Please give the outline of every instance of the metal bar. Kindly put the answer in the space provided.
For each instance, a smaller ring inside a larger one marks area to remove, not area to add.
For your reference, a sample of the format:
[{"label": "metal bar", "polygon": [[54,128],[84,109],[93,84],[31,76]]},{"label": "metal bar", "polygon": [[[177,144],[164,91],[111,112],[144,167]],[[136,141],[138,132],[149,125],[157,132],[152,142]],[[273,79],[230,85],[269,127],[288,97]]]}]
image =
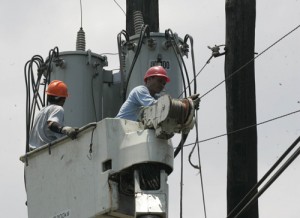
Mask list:
[{"label": "metal bar", "polygon": [[[20,160],[23,162],[32,154],[37,152],[41,150],[47,149],[48,147],[50,154],[51,152],[50,147],[51,147],[56,144],[69,138],[69,137],[65,135],[66,136],[64,136],[49,143],[35,149],[31,151],[26,153],[25,155],[20,157]],[[97,123],[95,122],[91,123],[90,123],[80,128],[79,127],[78,133],[82,132],[93,127],[96,127],[97,125]]]}]

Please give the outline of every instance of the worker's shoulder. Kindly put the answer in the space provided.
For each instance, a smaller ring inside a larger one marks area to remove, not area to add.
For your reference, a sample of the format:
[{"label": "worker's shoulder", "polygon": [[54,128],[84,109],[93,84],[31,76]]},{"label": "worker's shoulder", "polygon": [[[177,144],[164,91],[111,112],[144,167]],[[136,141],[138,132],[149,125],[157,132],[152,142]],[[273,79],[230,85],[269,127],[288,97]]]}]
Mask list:
[{"label": "worker's shoulder", "polygon": [[133,94],[143,93],[148,92],[148,88],[147,87],[143,85],[141,85],[134,87],[131,91],[130,93]]},{"label": "worker's shoulder", "polygon": [[149,89],[144,85],[141,85],[137,86],[134,88],[132,89],[135,90],[142,90]]},{"label": "worker's shoulder", "polygon": [[45,110],[52,112],[55,111],[62,111],[63,113],[64,110],[62,106],[54,104],[52,104],[48,105],[46,108],[45,106]]}]

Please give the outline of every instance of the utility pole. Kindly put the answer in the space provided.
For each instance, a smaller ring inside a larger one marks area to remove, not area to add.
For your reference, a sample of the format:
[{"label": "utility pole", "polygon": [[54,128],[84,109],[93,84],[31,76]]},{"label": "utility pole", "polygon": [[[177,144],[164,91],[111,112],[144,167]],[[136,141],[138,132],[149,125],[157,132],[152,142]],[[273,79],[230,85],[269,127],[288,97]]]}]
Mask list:
[{"label": "utility pole", "polygon": [[[226,47],[225,68],[226,86],[226,101],[227,119],[228,145],[227,194],[227,214],[229,214],[257,182],[257,128],[253,127],[231,134],[230,133],[243,128],[256,124],[256,108],[255,85],[254,61],[249,63],[254,57],[255,35],[256,0],[226,0],[225,8],[226,10]],[[246,211],[239,217],[248,218],[258,218],[258,203],[256,202],[250,209]],[[247,67],[243,67],[246,63]]]},{"label": "utility pole", "polygon": [[143,24],[147,24],[149,27],[150,32],[159,32],[159,19],[158,0],[126,0],[126,30],[129,35],[130,36],[141,33],[140,32],[140,30]]}]

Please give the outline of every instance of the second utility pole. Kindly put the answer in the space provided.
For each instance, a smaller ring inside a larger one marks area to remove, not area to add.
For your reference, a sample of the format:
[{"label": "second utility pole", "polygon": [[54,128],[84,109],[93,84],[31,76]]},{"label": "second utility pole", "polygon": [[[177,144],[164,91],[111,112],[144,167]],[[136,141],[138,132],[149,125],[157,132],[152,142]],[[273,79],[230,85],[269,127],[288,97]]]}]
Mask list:
[{"label": "second utility pole", "polygon": [[[254,58],[255,36],[256,0],[226,0],[226,46],[227,50],[225,60],[226,94],[227,125],[228,141],[227,191],[227,213],[229,214],[257,182],[257,131],[256,127],[249,128],[232,134],[229,134],[237,130],[256,124],[256,107],[255,84],[254,61],[250,62]],[[240,216],[243,218],[258,218],[258,203],[256,202],[251,208]],[[233,218],[237,211],[230,216]]]}]

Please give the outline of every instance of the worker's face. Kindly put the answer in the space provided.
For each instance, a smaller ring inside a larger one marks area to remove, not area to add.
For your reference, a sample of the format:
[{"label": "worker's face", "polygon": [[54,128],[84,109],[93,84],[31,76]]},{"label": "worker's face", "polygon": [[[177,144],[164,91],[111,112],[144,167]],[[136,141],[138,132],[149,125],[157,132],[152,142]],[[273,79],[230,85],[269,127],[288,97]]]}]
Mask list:
[{"label": "worker's face", "polygon": [[152,96],[158,93],[159,93],[165,88],[166,80],[164,77],[152,76],[154,77],[149,77],[147,80],[146,85],[148,88],[150,92],[150,93]]},{"label": "worker's face", "polygon": [[65,102],[66,98],[61,98],[59,102],[58,101],[58,105],[63,106]]}]

